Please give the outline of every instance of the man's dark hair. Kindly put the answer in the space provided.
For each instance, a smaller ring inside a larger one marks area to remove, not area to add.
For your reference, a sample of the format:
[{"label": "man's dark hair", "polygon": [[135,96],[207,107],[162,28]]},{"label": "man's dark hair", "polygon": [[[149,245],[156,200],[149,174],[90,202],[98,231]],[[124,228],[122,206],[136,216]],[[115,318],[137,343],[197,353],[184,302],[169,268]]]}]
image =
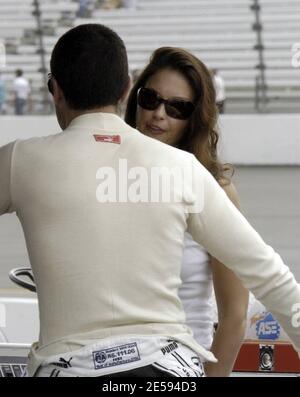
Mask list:
[{"label": "man's dark hair", "polygon": [[118,35],[108,27],[98,24],[84,24],[76,27],[68,31],[59,39],[54,48],[51,56],[50,65],[52,75],[56,80],[63,92],[68,105],[75,110],[87,110],[110,105],[116,105],[119,100],[123,95],[128,83],[128,63],[126,49],[124,43]]},{"label": "man's dark hair", "polygon": [[19,69],[17,69],[16,72],[15,71],[17,77],[21,77],[23,74],[23,70]]}]

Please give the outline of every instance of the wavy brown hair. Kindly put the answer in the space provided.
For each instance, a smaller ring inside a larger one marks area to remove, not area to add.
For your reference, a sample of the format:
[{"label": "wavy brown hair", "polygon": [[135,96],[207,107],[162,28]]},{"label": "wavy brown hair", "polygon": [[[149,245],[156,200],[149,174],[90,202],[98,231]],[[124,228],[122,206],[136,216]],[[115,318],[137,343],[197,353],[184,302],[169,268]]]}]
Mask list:
[{"label": "wavy brown hair", "polygon": [[[195,110],[190,118],[185,132],[182,138],[177,145],[178,148],[192,153],[209,171],[220,184],[229,184],[233,171],[233,167],[229,164],[222,164],[218,158],[217,149],[217,144],[219,139],[219,135],[216,128],[218,115],[215,90],[211,75],[204,63],[187,51],[183,49],[174,47],[162,47],[153,52],[148,64],[138,77],[132,89],[128,98],[125,121],[136,129],[137,98],[137,92],[140,87],[144,87],[151,76],[163,69],[169,69],[174,70],[182,74],[187,80],[193,89],[195,97]],[[227,172],[231,172],[230,177],[226,176]]]}]

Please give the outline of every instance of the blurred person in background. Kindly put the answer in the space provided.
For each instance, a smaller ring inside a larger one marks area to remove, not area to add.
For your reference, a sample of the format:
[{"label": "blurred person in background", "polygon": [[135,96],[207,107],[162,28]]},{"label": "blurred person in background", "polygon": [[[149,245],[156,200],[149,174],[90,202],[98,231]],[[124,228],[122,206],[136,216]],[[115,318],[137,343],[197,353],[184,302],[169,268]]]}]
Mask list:
[{"label": "blurred person in background", "polygon": [[117,9],[121,7],[122,7],[122,0],[102,0],[98,5],[97,7],[103,9],[110,10]]},{"label": "blurred person in background", "polygon": [[217,69],[212,69],[212,73],[213,79],[216,95],[216,103],[220,114],[226,113],[225,112],[225,103],[226,99],[225,82],[223,78],[219,73]]},{"label": "blurred person in background", "polygon": [[133,69],[131,73],[132,78],[132,82],[134,85],[137,80],[141,72],[141,69],[137,68],[136,68],[134,69]]},{"label": "blurred person in background", "polygon": [[[167,47],[162,47],[154,52],[149,63],[137,78],[128,100],[125,121],[148,136],[191,153],[210,171],[236,207],[240,207],[237,192],[228,174],[231,169],[229,165],[222,164],[217,155],[218,133],[216,129],[217,111],[213,82],[209,71],[201,61],[183,49]],[[186,314],[188,325],[192,328],[194,336],[199,344],[212,351],[218,359],[218,363],[206,363],[206,372],[208,376],[228,376],[231,372],[245,333],[248,302],[248,293],[234,273],[208,254],[206,250],[194,240],[190,234],[186,233],[181,275],[182,283],[179,292]],[[213,338],[214,319],[213,284],[218,308],[218,328]]]},{"label": "blurred person in background", "polygon": [[91,1],[92,0],[79,0],[78,3],[78,9],[76,15],[79,18],[86,18],[90,16],[89,8]]},{"label": "blurred person in background", "polygon": [[17,69],[19,70],[16,70],[16,77],[13,84],[15,97],[15,114],[18,115],[24,115],[26,112],[29,99],[29,96],[31,91],[29,81],[23,76],[23,72],[21,69]]}]

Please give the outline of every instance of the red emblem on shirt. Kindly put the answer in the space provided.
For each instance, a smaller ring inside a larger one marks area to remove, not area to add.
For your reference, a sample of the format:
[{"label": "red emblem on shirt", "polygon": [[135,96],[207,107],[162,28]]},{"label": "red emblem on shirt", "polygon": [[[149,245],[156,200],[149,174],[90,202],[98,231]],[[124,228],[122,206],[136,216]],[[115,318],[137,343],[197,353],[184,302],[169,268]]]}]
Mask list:
[{"label": "red emblem on shirt", "polygon": [[110,143],[121,144],[121,139],[120,135],[93,135],[97,143],[98,142],[105,142]]}]

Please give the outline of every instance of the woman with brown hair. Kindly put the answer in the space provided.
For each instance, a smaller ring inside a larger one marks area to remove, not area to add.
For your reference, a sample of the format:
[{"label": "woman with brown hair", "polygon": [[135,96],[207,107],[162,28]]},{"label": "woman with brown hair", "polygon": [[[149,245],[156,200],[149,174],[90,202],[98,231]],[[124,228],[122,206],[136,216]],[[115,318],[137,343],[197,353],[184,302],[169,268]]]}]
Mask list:
[{"label": "woman with brown hair", "polygon": [[[208,169],[225,191],[233,203],[239,208],[239,198],[230,177],[231,166],[222,164],[218,158],[217,152],[218,134],[216,126],[218,116],[215,98],[215,92],[210,73],[204,64],[197,58],[185,50],[171,47],[161,47],[154,52],[149,63],[141,73],[134,85],[129,96],[125,118],[126,122],[146,135],[193,154]],[[196,341],[207,349],[211,349],[219,363],[207,363],[205,368],[207,376],[228,376],[231,372],[245,333],[248,302],[248,293],[234,273],[212,257],[186,233],[182,267],[182,285],[179,292],[186,314],[188,325],[192,328]],[[218,310],[218,328],[213,337],[213,284]]]}]

